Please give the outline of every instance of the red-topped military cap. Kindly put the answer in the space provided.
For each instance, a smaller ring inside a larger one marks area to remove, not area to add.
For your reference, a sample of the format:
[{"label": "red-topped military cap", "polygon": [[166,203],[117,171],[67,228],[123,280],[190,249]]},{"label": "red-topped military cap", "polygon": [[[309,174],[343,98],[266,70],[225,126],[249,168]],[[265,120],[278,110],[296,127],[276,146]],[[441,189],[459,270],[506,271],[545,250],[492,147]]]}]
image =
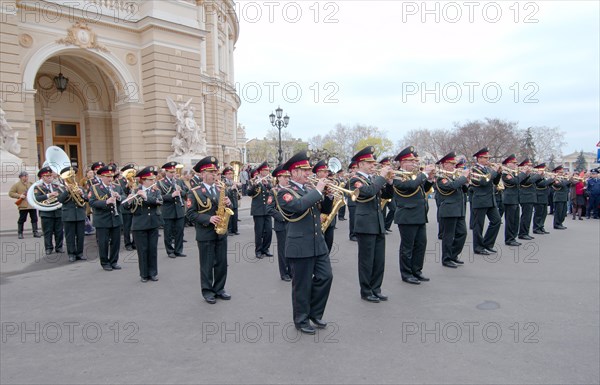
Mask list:
[{"label": "red-topped military cap", "polygon": [[272,171],[271,175],[274,177],[278,177],[283,176],[289,177],[290,175],[289,171],[283,168],[283,164],[278,166]]},{"label": "red-topped military cap", "polygon": [[158,172],[157,168],[153,166],[148,166],[141,170],[136,173],[136,177],[140,178],[141,179],[155,179]]},{"label": "red-topped military cap", "polygon": [[128,163],[130,164],[127,164],[120,169],[121,172],[124,172],[130,169],[135,169],[136,167],[136,165],[132,163]]},{"label": "red-topped military cap", "polygon": [[316,163],[314,167],[312,168],[312,172],[316,174],[319,171],[327,170],[328,168],[327,164],[324,160],[320,160],[320,161]]},{"label": "red-topped military cap", "polygon": [[232,167],[228,166],[223,169],[222,174],[225,174],[230,172],[233,173],[234,171]]},{"label": "red-topped military cap", "polygon": [[532,164],[531,163],[531,162],[529,158],[526,158],[517,166],[522,167]]},{"label": "red-topped military cap", "polygon": [[516,163],[516,155],[514,154],[512,154],[507,157],[507,158],[503,160],[502,164],[507,165],[505,164],[512,163]]},{"label": "red-topped military cap", "polygon": [[352,161],[352,163],[351,161],[348,167],[348,170],[350,170],[354,168],[357,168],[358,166],[356,162]]},{"label": "red-topped military cap", "polygon": [[456,158],[456,154],[455,152],[451,152],[447,154],[438,161],[437,160],[436,164],[451,163],[457,163]]},{"label": "red-topped military cap", "polygon": [[534,166],[534,169],[544,169],[546,168],[546,164],[545,163],[541,163],[539,164]]},{"label": "red-topped military cap", "polygon": [[463,168],[466,164],[466,159],[462,158],[460,159],[459,159],[455,166],[455,168]]},{"label": "red-topped military cap", "polygon": [[207,156],[199,161],[197,163],[193,168],[193,170],[197,172],[210,171],[217,171],[218,169],[218,162],[217,158],[211,156]]},{"label": "red-topped military cap", "polygon": [[355,162],[359,162],[363,161],[368,162],[374,162],[376,161],[373,155],[376,149],[372,146],[367,146],[355,154],[351,160]]},{"label": "red-topped military cap", "polygon": [[551,171],[553,172],[558,172],[563,170],[563,166],[561,165],[558,166]]},{"label": "red-topped military cap", "polygon": [[116,169],[116,167],[111,165],[107,165],[101,168],[96,171],[96,174],[102,176],[106,176],[113,177],[115,173]]},{"label": "red-topped military cap", "polygon": [[60,171],[61,176],[64,173],[69,171],[72,170],[75,172],[79,171],[78,170],[78,168],[73,166],[69,166],[64,168]]},{"label": "red-topped military cap", "polygon": [[172,161],[162,165],[164,166],[160,167],[166,171],[172,171],[176,169],[178,164],[177,162]]},{"label": "red-topped military cap", "polygon": [[379,162],[380,164],[385,165],[390,165],[391,163],[391,158],[389,157],[386,157],[382,158]]},{"label": "red-topped military cap", "polygon": [[105,166],[105,165],[102,161],[98,161],[94,163],[93,163],[91,167],[91,171],[92,170],[95,172],[99,169]]},{"label": "red-topped military cap", "polygon": [[489,157],[489,151],[488,147],[484,147],[473,155],[473,157],[477,158],[480,157]]},{"label": "red-topped military cap", "polygon": [[256,168],[257,172],[259,172],[263,170],[269,170],[269,166],[267,162],[265,161],[262,163]]},{"label": "red-topped military cap", "polygon": [[41,168],[36,175],[40,178],[46,175],[52,175],[53,171],[49,166]]},{"label": "red-topped military cap", "polygon": [[395,161],[399,161],[414,160],[418,158],[418,156],[413,146],[409,146],[401,151],[395,158]]},{"label": "red-topped military cap", "polygon": [[296,169],[311,169],[308,156],[307,151],[304,150],[297,153],[291,157],[288,161],[284,163],[283,168],[291,172]]}]

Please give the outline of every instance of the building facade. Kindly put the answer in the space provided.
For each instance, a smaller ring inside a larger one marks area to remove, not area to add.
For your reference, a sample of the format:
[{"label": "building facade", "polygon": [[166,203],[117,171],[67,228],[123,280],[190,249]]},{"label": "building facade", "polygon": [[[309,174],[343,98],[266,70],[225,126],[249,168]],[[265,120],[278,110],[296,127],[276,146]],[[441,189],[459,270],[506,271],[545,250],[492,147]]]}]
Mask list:
[{"label": "building facade", "polygon": [[[564,168],[568,170],[568,171],[572,171],[576,168],[577,160],[580,154],[581,153],[577,151],[570,154],[566,155],[562,157],[562,163],[556,163],[558,164],[562,164]],[[590,152],[583,152],[583,155],[587,163],[587,170],[594,168],[600,167],[600,165],[597,161],[597,154]]]},{"label": "building facade", "polygon": [[[10,127],[19,132],[20,157],[27,166],[40,165],[44,160],[45,149],[52,145],[60,146],[81,168],[99,160],[121,164],[132,162],[141,165],[161,165],[174,154],[173,139],[178,133],[177,119],[165,100],[170,99],[179,105],[187,104],[205,142],[206,153],[217,157],[224,162],[241,161],[245,142],[243,129],[238,129],[237,112],[241,102],[234,88],[234,47],[239,35],[239,25],[232,0],[170,0],[160,1],[120,0],[22,1],[0,1],[0,76],[2,107]],[[63,92],[57,88],[56,79],[60,74],[69,80]]]}]

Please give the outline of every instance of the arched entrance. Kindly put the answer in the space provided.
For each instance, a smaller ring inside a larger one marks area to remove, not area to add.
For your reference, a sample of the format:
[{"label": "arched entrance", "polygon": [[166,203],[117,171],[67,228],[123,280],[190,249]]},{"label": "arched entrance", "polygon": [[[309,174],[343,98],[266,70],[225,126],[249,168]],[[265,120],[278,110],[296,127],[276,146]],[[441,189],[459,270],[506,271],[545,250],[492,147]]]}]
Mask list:
[{"label": "arched entrance", "polygon": [[[125,134],[119,128],[132,118],[128,111],[132,104],[138,104],[139,90],[132,90],[129,73],[110,54],[94,52],[90,50],[53,45],[41,50],[30,60],[24,73],[24,82],[27,88],[36,90],[30,102],[35,122],[36,136],[37,161],[41,164],[44,160],[45,149],[52,145],[60,146],[79,167],[81,175],[88,164],[98,160],[120,162],[129,160],[121,145],[127,145],[127,140],[121,140]],[[60,73],[69,80],[66,90],[59,92],[54,83],[54,77]]]}]

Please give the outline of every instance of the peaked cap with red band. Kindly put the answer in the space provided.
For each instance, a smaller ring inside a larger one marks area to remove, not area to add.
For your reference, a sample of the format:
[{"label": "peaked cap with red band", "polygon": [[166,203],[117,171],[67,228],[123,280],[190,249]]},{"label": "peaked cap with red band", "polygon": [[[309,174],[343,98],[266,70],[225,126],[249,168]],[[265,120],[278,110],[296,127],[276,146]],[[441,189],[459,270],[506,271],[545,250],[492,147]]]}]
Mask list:
[{"label": "peaked cap with red band", "polygon": [[532,164],[531,163],[531,162],[529,158],[526,158],[517,166],[522,167]]},{"label": "peaked cap with red band", "polygon": [[140,178],[141,179],[155,179],[158,172],[157,168],[153,166],[148,166],[141,170],[136,173],[136,177]]},{"label": "peaked cap with red band", "polygon": [[489,151],[488,147],[484,147],[473,155],[473,157],[477,158],[479,157],[488,156],[489,158]]},{"label": "peaked cap with red band", "polygon": [[544,169],[546,168],[546,164],[545,163],[541,163],[539,164],[534,166],[535,169]]},{"label": "peaked cap with red band", "polygon": [[91,171],[92,169],[95,173],[99,168],[106,166],[105,165],[102,161],[98,161],[94,163],[93,163],[91,167]]},{"label": "peaked cap with red band", "polygon": [[272,171],[271,175],[274,177],[278,177],[283,176],[289,177],[290,175],[289,171],[283,168],[283,164],[278,166]]},{"label": "peaked cap with red band", "polygon": [[460,159],[459,159],[455,166],[455,168],[463,168],[463,167],[466,163],[466,159],[462,158]]},{"label": "peaked cap with red band", "polygon": [[233,173],[234,171],[232,167],[228,166],[223,169],[222,174],[225,174],[229,172]]},{"label": "peaked cap with red band", "polygon": [[409,146],[403,150],[395,157],[395,161],[399,161],[414,160],[418,158],[418,156],[413,146]]},{"label": "peaked cap with red band", "polygon": [[563,166],[561,165],[558,166],[551,171],[553,172],[558,172],[563,170]]},{"label": "peaked cap with red band", "polygon": [[376,161],[373,155],[376,149],[372,146],[367,146],[355,154],[351,160],[358,163],[359,162],[363,161],[368,162],[374,162]]},{"label": "peaked cap with red band", "polygon": [[73,166],[69,166],[64,168],[60,171],[60,174],[62,174],[71,170],[71,169],[75,172],[79,171],[78,170],[78,168]]},{"label": "peaked cap with red band", "polygon": [[217,171],[218,169],[217,164],[218,166],[218,162],[217,158],[211,156],[207,156],[199,161],[197,163],[193,168],[194,172],[213,171]]},{"label": "peaked cap with red band", "polygon": [[348,167],[348,170],[351,170],[353,168],[357,168],[358,166],[356,162],[352,161],[352,163],[351,161]]},{"label": "peaked cap with red band", "polygon": [[43,167],[38,171],[37,176],[40,178],[46,175],[52,175],[53,172],[51,168],[49,167]]},{"label": "peaked cap with red band", "polygon": [[456,163],[456,156],[455,152],[450,152],[439,160],[439,161],[436,162],[436,164],[451,163]]},{"label": "peaked cap with red band", "polygon": [[116,169],[116,167],[112,165],[107,165],[97,170],[96,174],[102,176],[113,177],[115,173]]},{"label": "peaked cap with red band", "polygon": [[329,168],[324,160],[320,160],[320,161],[316,163],[314,167],[312,168],[312,172],[316,174],[319,171],[327,170]]},{"label": "peaked cap with red band", "polygon": [[391,160],[390,157],[386,157],[382,158],[379,162],[380,164],[385,165],[389,165],[391,164]]},{"label": "peaked cap with red band", "polygon": [[269,167],[269,166],[267,162],[266,161],[262,163],[256,168],[257,173],[258,172],[259,172],[263,170],[263,169],[267,169],[268,171]]},{"label": "peaked cap with red band", "polygon": [[503,165],[510,163],[516,163],[516,155],[514,154],[512,154],[507,157],[507,158],[503,160],[502,164],[505,164]]},{"label": "peaked cap with red band", "polygon": [[173,171],[177,168],[175,167],[179,164],[176,162],[172,161],[162,165],[164,166],[160,167],[166,171]]},{"label": "peaked cap with red band", "polygon": [[291,172],[296,169],[311,169],[308,155],[306,150],[297,153],[291,157],[288,161],[284,163],[283,168]]},{"label": "peaked cap with red band", "polygon": [[128,163],[130,164],[127,164],[120,169],[121,172],[124,172],[130,169],[135,169],[136,167],[136,165],[132,163]]}]

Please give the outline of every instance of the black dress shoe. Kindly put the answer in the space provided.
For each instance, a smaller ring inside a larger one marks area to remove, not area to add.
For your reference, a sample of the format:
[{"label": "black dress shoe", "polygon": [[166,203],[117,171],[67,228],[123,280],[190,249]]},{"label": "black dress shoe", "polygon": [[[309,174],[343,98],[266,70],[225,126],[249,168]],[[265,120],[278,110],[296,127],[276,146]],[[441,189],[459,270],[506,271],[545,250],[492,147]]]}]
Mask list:
[{"label": "black dress shoe", "polygon": [[75,262],[76,260],[76,256],[74,255],[70,255],[68,256],[69,262]]},{"label": "black dress shoe", "polygon": [[394,232],[390,229],[388,228],[387,227],[386,232],[390,233]]},{"label": "black dress shoe", "polygon": [[563,230],[568,228],[566,227],[561,225],[559,226],[554,226],[554,229]]},{"label": "black dress shoe", "polygon": [[458,266],[458,265],[451,261],[443,261],[442,264],[443,266],[451,268],[457,268]]},{"label": "black dress shoe", "polygon": [[183,240],[182,242],[185,243],[188,241],[184,239]]},{"label": "black dress shoe", "polygon": [[119,270],[123,268],[119,265],[115,263],[115,264],[112,265],[112,269],[115,270]]},{"label": "black dress shoe", "polygon": [[63,253],[64,252],[63,248],[56,248],[56,252],[59,253]]},{"label": "black dress shoe", "polygon": [[126,245],[125,248],[127,251],[132,251],[133,249],[134,248],[130,245]]},{"label": "black dress shoe", "polygon": [[452,259],[450,260],[456,264],[461,265],[465,264],[464,263],[464,261],[457,259]]},{"label": "black dress shoe", "polygon": [[263,259],[263,254],[261,253],[256,253],[255,256],[257,259]]},{"label": "black dress shoe", "polygon": [[233,233],[236,235],[240,235],[240,233],[238,232]]},{"label": "black dress shoe", "polygon": [[48,255],[52,254],[53,250],[51,249],[46,249],[45,253],[47,254],[45,255]]},{"label": "black dress shoe", "polygon": [[377,296],[373,295],[368,295],[370,296],[366,296],[360,297],[364,300],[369,302],[378,303],[380,302],[380,300]]},{"label": "black dress shoe", "polygon": [[426,282],[430,281],[430,279],[426,277],[421,273],[420,272],[412,275],[420,281],[422,281]]},{"label": "black dress shoe", "polygon": [[133,250],[137,250],[137,247],[135,245],[131,245],[131,246]]},{"label": "black dress shoe", "polygon": [[229,300],[231,299],[231,295],[224,291],[220,293],[218,293],[217,292],[216,297],[221,299],[224,300]]},{"label": "black dress shoe", "polygon": [[209,303],[210,304],[214,304],[216,303],[216,299],[215,297],[211,295],[211,296],[204,297],[205,301]]},{"label": "black dress shoe", "polygon": [[301,332],[305,334],[313,335],[317,332],[316,331],[312,326],[308,325],[309,326],[302,326],[298,327],[297,325],[297,329],[301,331]]},{"label": "black dress shoe", "polygon": [[168,254],[168,257],[171,258],[176,258],[175,254]]},{"label": "black dress shoe", "polygon": [[142,277],[141,277],[140,281],[145,283],[146,282],[148,281],[148,278]]},{"label": "black dress shoe", "polygon": [[345,221],[347,219],[343,218],[337,218],[341,221]]},{"label": "black dress shoe", "polygon": [[267,251],[263,253],[265,256],[269,257],[273,257],[273,254],[269,251]]},{"label": "black dress shoe", "polygon": [[357,241],[357,237],[356,236],[352,236],[351,238],[350,236],[350,241],[358,242]]},{"label": "black dress shoe", "polygon": [[76,254],[76,259],[81,260],[87,260],[87,257],[82,254],[78,254],[77,256]]},{"label": "black dress shoe", "polygon": [[159,280],[157,276],[152,276],[151,275],[150,280],[155,282]]},{"label": "black dress shoe", "polygon": [[106,271],[111,271],[114,269],[110,266],[102,266],[102,268]]},{"label": "black dress shoe", "polygon": [[182,253],[180,254],[175,254],[176,257],[187,257],[187,255]]},{"label": "black dress shoe", "polygon": [[409,277],[407,278],[402,278],[403,281],[407,283],[418,285],[420,284],[420,282],[417,278],[413,277]]},{"label": "black dress shoe", "polygon": [[388,296],[385,295],[381,293],[375,293],[375,296],[381,301],[386,301],[388,300]]},{"label": "black dress shoe", "polygon": [[290,276],[288,275],[283,275],[285,276],[281,277],[282,280],[288,282],[290,282],[292,280]]},{"label": "black dress shoe", "polygon": [[545,234],[543,231],[539,230],[533,230],[533,233],[536,234]]},{"label": "black dress shoe", "polygon": [[528,240],[532,240],[535,238],[528,235],[521,235],[523,236],[518,236],[519,239]]},{"label": "black dress shoe", "polygon": [[22,233],[18,233],[18,239],[24,239],[24,237]]},{"label": "black dress shoe", "polygon": [[542,230],[544,234],[550,234],[550,232],[549,232],[544,229]]},{"label": "black dress shoe", "polygon": [[483,250],[479,250],[474,252],[475,254],[484,255],[490,255],[490,251],[489,253],[486,249],[481,249]]},{"label": "black dress shoe", "polygon": [[490,253],[497,253],[497,250],[493,248],[485,248],[485,250],[486,250]]},{"label": "black dress shoe", "polygon": [[508,241],[510,242],[506,242],[504,243],[508,246],[520,246],[521,244],[521,243],[514,241]]},{"label": "black dress shoe", "polygon": [[323,321],[324,320],[314,318],[310,318],[311,321],[317,328],[322,329],[326,328],[327,326],[327,322]]}]

